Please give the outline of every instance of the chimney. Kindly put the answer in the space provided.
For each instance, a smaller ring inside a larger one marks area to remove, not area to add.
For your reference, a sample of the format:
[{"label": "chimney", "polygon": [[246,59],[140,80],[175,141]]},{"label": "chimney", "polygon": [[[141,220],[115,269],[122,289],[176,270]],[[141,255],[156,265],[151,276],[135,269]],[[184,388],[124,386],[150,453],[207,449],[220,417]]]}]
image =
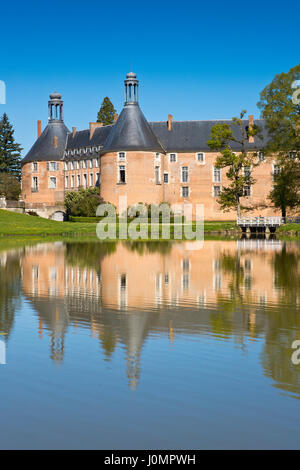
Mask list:
[{"label": "chimney", "polygon": [[118,114],[116,114],[118,113],[114,114],[113,119],[113,123],[117,123],[116,122],[118,118]]},{"label": "chimney", "polygon": [[37,123],[37,137],[39,138],[41,135],[41,120],[38,120]]},{"label": "chimney", "polygon": [[74,138],[76,134],[76,127],[72,127],[72,137]]},{"label": "chimney", "polygon": [[97,122],[91,122],[89,123],[90,135],[90,140],[92,139],[94,132],[96,128],[103,127],[103,123]]},{"label": "chimney", "polygon": [[172,127],[172,123],[173,117],[170,113],[168,116],[168,131],[171,131]]},{"label": "chimney", "polygon": [[[253,128],[254,124],[254,117],[253,115],[249,115],[248,117],[249,121],[249,130],[250,132]],[[250,143],[254,143],[254,136],[250,136],[249,134],[248,138],[248,142]]]}]

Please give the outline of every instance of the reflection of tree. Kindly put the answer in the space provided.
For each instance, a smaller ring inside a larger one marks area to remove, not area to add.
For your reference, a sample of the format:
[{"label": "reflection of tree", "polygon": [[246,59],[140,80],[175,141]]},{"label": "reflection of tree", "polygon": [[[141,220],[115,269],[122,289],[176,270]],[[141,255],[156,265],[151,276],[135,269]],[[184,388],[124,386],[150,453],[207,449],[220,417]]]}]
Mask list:
[{"label": "reflection of tree", "polygon": [[294,351],[291,346],[295,339],[300,339],[300,321],[299,312],[296,308],[292,309],[287,306],[281,305],[280,310],[270,312],[269,325],[267,330],[264,347],[262,353],[262,365],[265,375],[272,378],[275,382],[276,387],[289,392],[297,394],[296,398],[300,398],[300,366],[292,364],[291,357]]},{"label": "reflection of tree", "polygon": [[19,258],[19,254],[1,253],[3,265],[0,264],[0,277],[1,281],[0,286],[0,332],[7,333],[3,338],[7,338],[12,328],[14,321],[15,310],[20,304],[21,282],[21,271]]},{"label": "reflection of tree", "polygon": [[[217,261],[217,269],[229,279],[228,284],[226,289],[226,293],[220,292],[217,293],[217,311],[210,314],[212,330],[217,335],[222,335],[235,334],[239,336],[239,342],[243,342],[244,333],[248,330],[249,316],[252,314],[249,305],[249,292],[244,293],[245,281],[245,269],[241,261],[240,252],[233,255],[224,251]],[[253,327],[252,334],[253,336]]]},{"label": "reflection of tree", "polygon": [[158,252],[162,254],[169,254],[172,248],[172,243],[168,241],[149,241],[151,242],[143,241],[126,241],[125,244],[129,251],[136,252],[139,254],[154,253]]},{"label": "reflection of tree", "polygon": [[281,297],[283,302],[294,304],[299,297],[300,291],[300,251],[288,251],[286,243],[284,243],[281,251],[275,254],[272,261],[274,270],[274,283],[276,288],[280,290]]},{"label": "reflection of tree", "polygon": [[105,355],[107,360],[109,361],[111,359],[112,355],[115,350],[117,343],[117,336],[115,333],[114,329],[110,326],[102,325],[100,329],[99,336],[100,341]]},{"label": "reflection of tree", "polygon": [[[273,309],[269,317],[269,326],[267,330],[265,343],[262,354],[262,365],[267,376],[272,378],[275,382],[275,386],[288,392],[297,394],[299,399],[300,389],[300,366],[292,364],[291,357],[294,351],[291,347],[292,343],[295,339],[300,339],[300,315],[298,302],[300,290],[300,252],[299,248],[295,251],[289,251],[288,246],[284,243],[281,251],[275,253],[272,262],[274,273],[274,284],[280,295],[279,305],[281,309]],[[295,250],[295,244],[292,248]]]},{"label": "reflection of tree", "polygon": [[116,248],[116,242],[103,242],[100,241],[96,242],[90,242],[82,243],[78,242],[70,243],[66,243],[66,261],[69,265],[73,265],[77,267],[85,267],[94,268],[99,271],[100,267],[100,263],[102,259],[106,256],[111,254],[115,252]]}]

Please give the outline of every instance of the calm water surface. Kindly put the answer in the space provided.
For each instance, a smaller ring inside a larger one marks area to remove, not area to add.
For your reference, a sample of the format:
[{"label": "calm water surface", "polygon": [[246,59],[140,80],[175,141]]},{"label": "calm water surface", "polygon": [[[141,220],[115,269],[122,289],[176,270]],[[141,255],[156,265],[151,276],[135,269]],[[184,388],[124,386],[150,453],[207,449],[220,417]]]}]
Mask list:
[{"label": "calm water surface", "polygon": [[238,241],[206,241],[202,250],[191,250],[191,243],[44,243],[0,252],[0,333],[0,340],[6,343],[6,365],[0,365],[0,448],[104,448],[115,449],[138,448],[152,449],[167,448],[299,448],[300,399],[300,366],[292,363],[292,342],[300,337],[300,247],[299,243],[271,240],[242,240]]}]

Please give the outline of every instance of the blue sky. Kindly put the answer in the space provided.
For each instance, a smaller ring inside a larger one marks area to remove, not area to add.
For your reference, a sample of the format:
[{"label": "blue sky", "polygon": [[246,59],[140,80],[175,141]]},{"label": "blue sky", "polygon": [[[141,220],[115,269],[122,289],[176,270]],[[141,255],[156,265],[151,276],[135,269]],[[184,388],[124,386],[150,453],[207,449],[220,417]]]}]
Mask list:
[{"label": "blue sky", "polygon": [[100,1],[55,0],[51,1],[26,1],[2,2],[0,7],[1,43],[0,79],[5,81],[7,89],[7,103],[0,106],[0,113],[7,112],[15,128],[16,140],[24,146],[23,156],[36,139],[36,121],[41,118],[43,129],[47,123],[47,108],[48,94],[55,89],[63,94],[65,122],[68,127],[88,128],[88,121],[94,121],[103,98],[108,95],[119,113],[122,109],[124,96],[123,81],[131,63],[140,81],[140,105],[148,120],[166,120],[168,113],[173,114],[175,120],[219,119],[232,117],[245,108],[249,114],[259,115],[256,105],[261,90],[271,81],[275,74],[288,70],[299,63],[300,50],[299,31],[300,2],[285,1],[281,3],[255,0],[251,2],[223,1],[136,1]]}]

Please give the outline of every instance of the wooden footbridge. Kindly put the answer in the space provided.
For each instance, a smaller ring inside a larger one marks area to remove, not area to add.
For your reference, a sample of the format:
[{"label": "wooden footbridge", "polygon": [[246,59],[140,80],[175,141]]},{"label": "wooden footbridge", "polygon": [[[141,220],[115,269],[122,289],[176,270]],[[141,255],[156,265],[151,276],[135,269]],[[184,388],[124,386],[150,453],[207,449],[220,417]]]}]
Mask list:
[{"label": "wooden footbridge", "polygon": [[252,218],[245,217],[241,217],[237,219],[237,225],[241,228],[243,233],[275,233],[277,228],[282,224],[286,223],[286,219],[281,217],[250,217]]}]

